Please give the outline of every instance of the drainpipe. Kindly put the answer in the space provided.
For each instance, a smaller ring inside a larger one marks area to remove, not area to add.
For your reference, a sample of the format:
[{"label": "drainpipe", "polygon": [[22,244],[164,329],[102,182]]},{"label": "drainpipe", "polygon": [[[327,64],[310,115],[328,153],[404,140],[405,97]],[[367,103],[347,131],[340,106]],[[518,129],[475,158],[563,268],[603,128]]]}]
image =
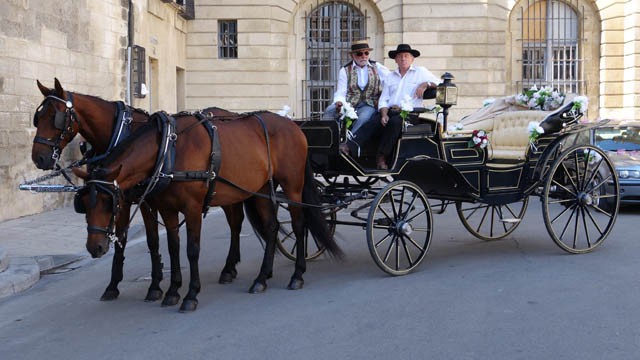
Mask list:
[{"label": "drainpipe", "polygon": [[134,42],[134,27],[133,4],[133,0],[128,0],[128,41],[127,47],[126,66],[126,103],[130,105],[132,104],[132,90],[131,86],[132,66],[132,49]]}]

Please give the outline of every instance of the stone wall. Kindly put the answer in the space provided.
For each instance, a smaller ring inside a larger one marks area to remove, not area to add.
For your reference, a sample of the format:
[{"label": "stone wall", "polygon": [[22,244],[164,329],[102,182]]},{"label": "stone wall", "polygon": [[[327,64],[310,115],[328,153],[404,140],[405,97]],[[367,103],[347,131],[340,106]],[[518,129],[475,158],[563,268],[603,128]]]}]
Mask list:
[{"label": "stone wall", "polygon": [[[125,0],[1,0],[0,5],[0,180],[0,221],[40,212],[57,207],[70,200],[71,196],[51,193],[35,195],[18,190],[18,185],[28,179],[32,179],[45,174],[33,165],[31,159],[31,146],[35,131],[31,123],[35,109],[43,99],[36,85],[36,80],[40,80],[45,86],[53,87],[54,78],[58,78],[65,89],[95,96],[114,101],[126,99],[126,56],[129,2]],[[134,1],[135,33],[136,43],[147,48],[147,56],[158,59],[156,77],[149,85],[159,107],[168,111],[176,111],[178,107],[178,92],[184,97],[184,90],[177,91],[176,71],[185,68],[186,20],[180,17],[176,6],[157,0]],[[63,163],[68,163],[79,156],[76,139],[63,151]],[[135,100],[132,105],[150,110],[150,96]],[[54,183],[62,183],[64,179],[60,178]]]}]

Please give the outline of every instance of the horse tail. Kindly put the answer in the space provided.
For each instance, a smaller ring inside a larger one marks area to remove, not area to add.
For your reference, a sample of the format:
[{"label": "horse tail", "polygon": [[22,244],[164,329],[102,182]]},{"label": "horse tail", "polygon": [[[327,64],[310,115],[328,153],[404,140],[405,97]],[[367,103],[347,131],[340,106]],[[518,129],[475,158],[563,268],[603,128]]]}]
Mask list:
[{"label": "horse tail", "polygon": [[268,232],[263,223],[258,213],[257,207],[255,202],[255,198],[251,198],[247,199],[243,202],[245,214],[249,222],[253,229],[255,234],[258,238],[264,245],[269,237]]},{"label": "horse tail", "polygon": [[307,159],[305,169],[305,178],[302,196],[303,203],[315,206],[303,206],[305,227],[319,244],[327,249],[330,254],[336,257],[340,258],[344,255],[331,233],[327,222],[325,216],[317,205],[321,205],[321,197],[316,185],[309,159]]}]

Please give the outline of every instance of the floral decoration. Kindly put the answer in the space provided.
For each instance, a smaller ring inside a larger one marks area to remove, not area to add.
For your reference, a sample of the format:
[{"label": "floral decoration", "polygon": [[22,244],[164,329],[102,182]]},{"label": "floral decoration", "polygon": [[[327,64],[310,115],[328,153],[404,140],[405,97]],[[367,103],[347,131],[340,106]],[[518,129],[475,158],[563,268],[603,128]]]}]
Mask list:
[{"label": "floral decoration", "polygon": [[543,134],[544,134],[544,130],[540,125],[540,123],[533,121],[528,123],[528,127],[529,139],[532,144],[536,142],[539,137]]},{"label": "floral decoration", "polygon": [[538,110],[551,111],[560,107],[564,100],[565,94],[547,86],[540,89],[538,89],[535,84],[529,89],[524,91],[520,94],[516,95],[516,100],[519,104],[527,107],[532,110]]},{"label": "floral decoration", "polygon": [[582,114],[586,112],[588,107],[588,98],[585,96],[578,96],[573,99],[573,106],[571,110],[572,113],[577,114]]},{"label": "floral decoration", "polygon": [[277,114],[284,117],[288,117],[291,118],[290,114],[289,116],[288,114],[291,109],[288,105],[284,105],[282,109],[283,110],[278,111]]},{"label": "floral decoration", "polygon": [[355,110],[351,104],[347,102],[345,102],[341,108],[340,112],[341,116],[340,119],[343,120],[346,125],[347,129],[351,128],[353,121],[355,121],[358,117],[358,116]]},{"label": "floral decoration", "polygon": [[478,149],[481,151],[483,150],[489,145],[488,134],[485,130],[473,130],[472,136],[471,140],[469,140],[468,146],[471,147]]}]

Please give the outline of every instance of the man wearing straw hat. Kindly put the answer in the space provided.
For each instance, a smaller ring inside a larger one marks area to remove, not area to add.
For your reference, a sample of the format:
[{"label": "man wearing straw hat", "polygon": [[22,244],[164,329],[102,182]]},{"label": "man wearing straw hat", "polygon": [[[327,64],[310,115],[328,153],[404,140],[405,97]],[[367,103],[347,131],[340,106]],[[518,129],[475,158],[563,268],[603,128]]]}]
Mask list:
[{"label": "man wearing straw hat", "polygon": [[[350,53],[353,60],[339,70],[337,87],[333,100],[333,104],[328,107],[323,115],[323,120],[334,120],[339,117],[343,104],[348,103],[355,109],[357,115],[357,119],[353,124],[350,132],[354,133],[374,116],[377,112],[378,100],[381,93],[383,79],[390,72],[385,66],[369,59],[369,55],[373,50],[369,45],[367,40],[360,40],[352,43]],[[341,144],[340,148],[342,152],[349,153],[349,149],[345,144]]]}]

